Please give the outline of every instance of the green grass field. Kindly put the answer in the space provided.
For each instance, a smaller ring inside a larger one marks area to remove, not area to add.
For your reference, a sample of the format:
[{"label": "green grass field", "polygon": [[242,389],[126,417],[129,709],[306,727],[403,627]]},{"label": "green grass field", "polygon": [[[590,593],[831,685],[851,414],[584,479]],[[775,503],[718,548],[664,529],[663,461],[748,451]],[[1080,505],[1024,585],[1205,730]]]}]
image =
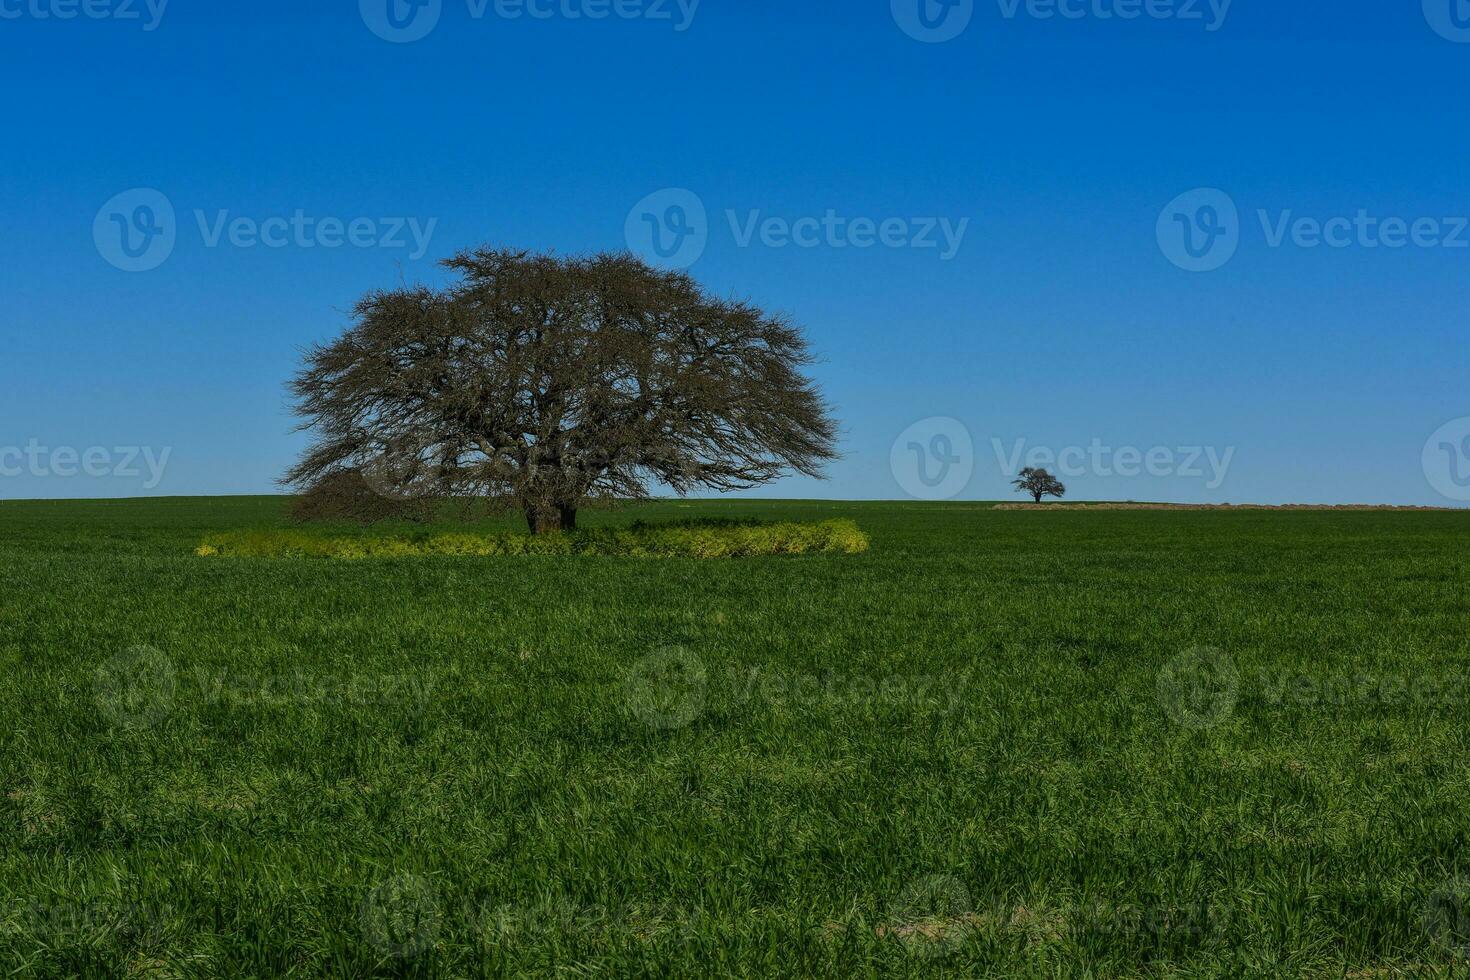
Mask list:
[{"label": "green grass field", "polygon": [[209,533],[279,524],[279,499],[0,503],[0,650],[6,673],[0,771],[0,956],[9,976],[266,976],[1459,976],[1470,966],[1470,513],[993,512],[984,504],[673,502],[583,517],[590,525],[708,517],[856,521],[872,538],[867,554],[703,560],[570,557],[415,558],[359,561],[196,558],[194,548]]}]

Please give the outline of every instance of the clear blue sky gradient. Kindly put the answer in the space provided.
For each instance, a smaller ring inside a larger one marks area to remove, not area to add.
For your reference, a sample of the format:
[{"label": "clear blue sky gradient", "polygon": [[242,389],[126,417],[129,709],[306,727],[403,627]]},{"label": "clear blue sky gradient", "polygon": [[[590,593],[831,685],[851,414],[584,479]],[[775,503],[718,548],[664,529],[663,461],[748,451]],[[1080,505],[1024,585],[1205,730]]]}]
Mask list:
[{"label": "clear blue sky gradient", "polygon": [[[702,0],[687,31],[657,18],[504,18],[446,0],[438,27],[417,43],[389,43],[368,30],[356,0],[171,0],[155,30],[125,19],[37,17],[53,0],[0,0],[0,55],[6,102],[0,178],[0,299],[0,446],[169,448],[164,479],[24,473],[0,477],[0,498],[267,492],[301,448],[284,390],[303,346],[338,334],[359,294],[400,281],[443,282],[437,260],[479,242],[572,252],[625,248],[625,221],[637,201],[664,188],[689,188],[709,210],[708,246],[691,271],[716,293],[746,295],[803,323],[823,360],[816,372],[843,424],[843,457],[824,482],[793,478],[763,489],[762,495],[902,499],[889,451],[903,429],[932,416],[957,418],[974,438],[973,476],[956,496],[986,500],[1010,495],[993,445],[1234,448],[1224,483],[1177,475],[1129,478],[1089,471],[1070,478],[1073,498],[1454,504],[1431,485],[1421,458],[1431,432],[1470,413],[1470,248],[1272,247],[1255,213],[1450,219],[1470,214],[1465,96],[1470,47],[1436,33],[1418,0],[1235,0],[1218,31],[1178,18],[1101,19],[1089,1],[1082,19],[1005,16],[1006,0],[977,0],[971,24],[953,41],[923,44],[900,29],[888,0]],[[208,247],[193,211],[210,216],[410,217],[437,222],[426,255],[395,247]],[[804,217],[969,219],[959,252],[946,262],[936,249],[741,246],[726,213],[796,220]],[[178,245],[158,269],[130,274],[107,263],[94,243],[93,222],[106,201],[131,188],[157,188],[178,210]],[[1187,272],[1169,261],[1155,232],[1162,209],[1179,194],[1201,187],[1225,190],[1241,212],[1239,252],[1216,272]]]}]

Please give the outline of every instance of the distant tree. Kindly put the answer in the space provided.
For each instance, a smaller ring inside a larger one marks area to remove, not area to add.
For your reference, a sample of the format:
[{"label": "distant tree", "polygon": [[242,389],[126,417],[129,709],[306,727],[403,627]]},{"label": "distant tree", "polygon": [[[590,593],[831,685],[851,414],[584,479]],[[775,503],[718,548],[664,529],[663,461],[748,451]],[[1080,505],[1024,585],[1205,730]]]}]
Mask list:
[{"label": "distant tree", "polygon": [[[744,301],[714,299],[684,272],[658,271],[627,253],[568,258],[510,250],[483,249],[462,253],[443,263],[461,278],[448,288],[409,287],[370,293],[356,305],[354,323],[338,340],[312,348],[291,386],[303,424],[317,439],[282,482],[308,492],[330,480],[355,495],[362,484],[393,499],[478,498],[521,509],[534,533],[574,528],[579,505],[601,498],[638,499],[658,482],[681,494],[695,488],[747,489],[793,471],[816,477],[835,454],[836,425],[813,382],[802,372],[813,360],[799,328]],[[342,472],[362,475],[342,482]]]},{"label": "distant tree", "polygon": [[1018,490],[1031,494],[1036,503],[1040,503],[1044,496],[1064,497],[1067,488],[1045,469],[1028,467],[1021,470],[1020,475],[1013,483]]}]

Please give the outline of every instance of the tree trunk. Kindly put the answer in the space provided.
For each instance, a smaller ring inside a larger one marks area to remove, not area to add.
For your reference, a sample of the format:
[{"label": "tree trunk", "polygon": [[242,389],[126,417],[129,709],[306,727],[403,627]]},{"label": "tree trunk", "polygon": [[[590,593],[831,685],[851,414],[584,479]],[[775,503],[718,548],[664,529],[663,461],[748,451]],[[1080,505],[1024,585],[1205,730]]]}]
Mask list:
[{"label": "tree trunk", "polygon": [[1033,495],[1035,503],[1039,504],[1042,500],[1043,492],[1033,491]]},{"label": "tree trunk", "polygon": [[539,505],[527,504],[524,509],[530,531],[536,535],[561,531],[576,530],[576,517],[577,511],[575,505]]}]

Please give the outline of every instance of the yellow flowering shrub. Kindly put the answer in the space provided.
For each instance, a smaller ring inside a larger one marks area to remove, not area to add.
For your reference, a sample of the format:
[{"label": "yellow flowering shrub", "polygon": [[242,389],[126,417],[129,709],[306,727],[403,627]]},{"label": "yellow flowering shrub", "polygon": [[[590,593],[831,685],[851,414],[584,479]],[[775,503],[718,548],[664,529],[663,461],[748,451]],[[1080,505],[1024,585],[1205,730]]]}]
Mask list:
[{"label": "yellow flowering shrub", "polygon": [[696,522],[672,524],[647,524],[640,522],[626,528],[598,528],[533,536],[506,532],[436,531],[387,535],[333,535],[292,528],[232,531],[210,536],[195,550],[199,557],[368,559],[431,556],[464,557],[517,556],[576,556],[665,557],[705,559],[810,554],[856,554],[869,550],[869,539],[854,522],[842,518],[818,522],[756,524],[735,522]]}]

